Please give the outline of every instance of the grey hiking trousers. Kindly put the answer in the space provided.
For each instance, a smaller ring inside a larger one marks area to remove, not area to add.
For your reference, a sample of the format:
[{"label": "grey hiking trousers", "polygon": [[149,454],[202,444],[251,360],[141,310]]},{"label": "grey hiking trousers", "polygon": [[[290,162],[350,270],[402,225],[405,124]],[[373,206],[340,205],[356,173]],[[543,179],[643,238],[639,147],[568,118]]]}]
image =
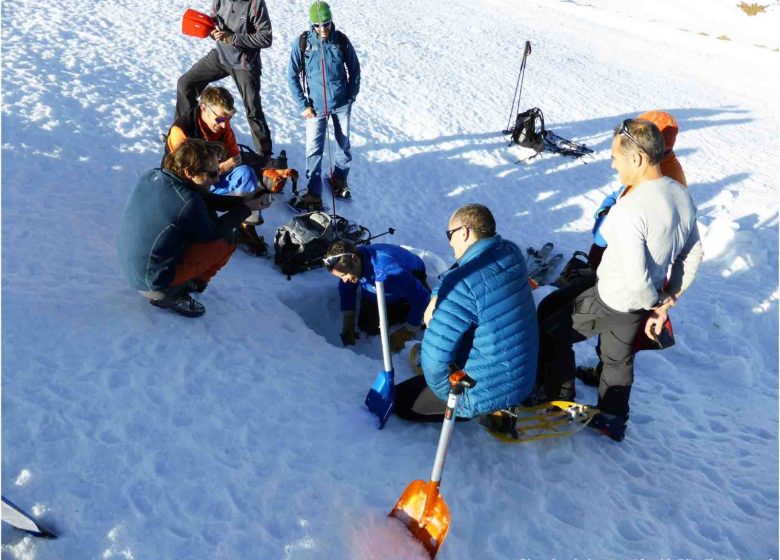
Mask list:
[{"label": "grey hiking trousers", "polygon": [[572,399],[574,395],[574,381],[576,367],[573,344],[601,334],[601,358],[604,365],[600,381],[598,406],[603,412],[627,416],[629,411],[628,403],[633,379],[634,354],[632,344],[637,331],[644,323],[648,312],[644,310],[632,312],[619,312],[608,307],[599,297],[598,285],[584,288],[580,285],[554,292],[539,304],[538,315],[540,338],[539,366],[537,383],[542,385],[548,398]]}]

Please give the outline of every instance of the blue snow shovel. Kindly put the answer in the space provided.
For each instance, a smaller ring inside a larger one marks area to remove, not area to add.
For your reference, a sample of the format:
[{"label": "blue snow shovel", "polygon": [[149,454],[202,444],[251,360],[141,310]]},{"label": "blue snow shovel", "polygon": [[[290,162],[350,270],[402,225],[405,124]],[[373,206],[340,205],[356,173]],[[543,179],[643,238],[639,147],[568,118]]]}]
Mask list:
[{"label": "blue snow shovel", "polygon": [[379,429],[383,428],[393,408],[394,400],[394,374],[389,343],[387,314],[383,280],[377,280],[375,284],[380,324],[380,334],[382,345],[384,368],[377,376],[366,398],[365,403],[369,410],[378,416],[380,421]]}]

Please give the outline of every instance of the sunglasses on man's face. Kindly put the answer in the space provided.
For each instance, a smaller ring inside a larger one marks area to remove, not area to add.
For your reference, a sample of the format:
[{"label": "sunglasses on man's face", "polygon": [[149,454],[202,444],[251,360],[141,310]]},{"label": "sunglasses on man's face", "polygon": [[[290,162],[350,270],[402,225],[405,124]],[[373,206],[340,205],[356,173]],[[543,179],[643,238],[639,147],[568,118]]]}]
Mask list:
[{"label": "sunglasses on man's face", "polygon": [[446,234],[448,241],[451,241],[453,234],[459,230],[464,228],[468,229],[468,226],[462,225],[461,226],[446,231]]},{"label": "sunglasses on man's face", "polygon": [[217,124],[221,124],[226,123],[232,118],[232,115],[224,116],[219,115],[212,107],[208,106],[207,105],[208,108],[212,113],[215,117],[215,121]]},{"label": "sunglasses on man's face", "polygon": [[331,21],[326,21],[328,22],[324,22],[317,24],[313,24],[314,27],[318,29],[325,29],[330,27],[331,23]]},{"label": "sunglasses on man's face", "polygon": [[640,145],[636,138],[630,133],[628,126],[629,120],[624,120],[618,132],[618,134],[622,135],[626,137],[634,143],[640,150],[644,152],[644,149]]}]

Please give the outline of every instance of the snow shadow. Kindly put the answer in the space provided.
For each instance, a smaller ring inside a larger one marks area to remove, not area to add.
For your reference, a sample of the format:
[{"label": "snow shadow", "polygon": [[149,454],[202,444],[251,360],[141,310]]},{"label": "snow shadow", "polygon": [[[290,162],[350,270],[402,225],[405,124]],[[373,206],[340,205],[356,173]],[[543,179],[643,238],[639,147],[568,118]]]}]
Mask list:
[{"label": "snow shadow", "polygon": [[[369,142],[355,151],[357,163],[353,165],[356,182],[383,185],[382,192],[374,194],[375,207],[403,205],[407,214],[404,219],[391,224],[366,224],[373,229],[390,225],[398,228],[395,242],[408,243],[431,250],[450,260],[451,251],[441,231],[446,225],[450,213],[466,202],[478,201],[490,207],[496,216],[499,233],[521,244],[538,245],[554,237],[565,250],[587,249],[593,212],[607,193],[619,186],[615,172],[611,168],[608,150],[611,142],[613,128],[637,113],[633,112],[572,122],[547,121],[547,128],[566,138],[583,143],[595,151],[592,156],[577,160],[545,152],[530,160],[534,152],[508,145],[506,137],[497,132],[479,132],[446,136],[428,140],[381,143]],[[695,109],[673,108],[669,110],[679,121],[681,133],[676,151],[682,156],[690,156],[698,151],[685,145],[685,132],[716,126],[736,126],[753,121],[748,111],[732,107]],[[715,183],[692,183],[692,190],[699,206],[704,202],[696,195],[703,192],[713,195],[750,177],[742,173],[729,176]],[[376,220],[379,213],[361,204],[349,208],[351,219]],[[451,199],[451,204],[419,205],[414,194],[418,191],[428,197]]]}]

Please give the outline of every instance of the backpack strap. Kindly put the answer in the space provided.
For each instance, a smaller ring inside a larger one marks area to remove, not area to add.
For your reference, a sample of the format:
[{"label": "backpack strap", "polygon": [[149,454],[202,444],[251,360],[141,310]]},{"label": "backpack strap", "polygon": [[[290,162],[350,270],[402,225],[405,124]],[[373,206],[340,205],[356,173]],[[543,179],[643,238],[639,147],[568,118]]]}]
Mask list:
[{"label": "backpack strap", "polygon": [[305,100],[310,98],[308,84],[306,77],[306,66],[305,53],[307,52],[309,31],[307,30],[301,33],[299,40],[299,48],[301,55],[301,61],[299,69],[299,74]]},{"label": "backpack strap", "polygon": [[[301,55],[301,62],[299,70],[299,74],[305,98],[309,99],[309,92],[308,83],[306,77],[306,66],[305,55],[309,50],[309,40],[310,30],[306,30],[301,33],[299,39],[299,48]],[[335,38],[339,47],[344,65],[346,66],[348,47],[348,38],[342,31],[334,30]]]},{"label": "backpack strap", "polygon": [[335,30],[336,38],[342,55],[342,59],[346,66],[347,55],[348,49],[347,44],[348,46],[348,39],[346,35],[342,32],[338,30]]}]

